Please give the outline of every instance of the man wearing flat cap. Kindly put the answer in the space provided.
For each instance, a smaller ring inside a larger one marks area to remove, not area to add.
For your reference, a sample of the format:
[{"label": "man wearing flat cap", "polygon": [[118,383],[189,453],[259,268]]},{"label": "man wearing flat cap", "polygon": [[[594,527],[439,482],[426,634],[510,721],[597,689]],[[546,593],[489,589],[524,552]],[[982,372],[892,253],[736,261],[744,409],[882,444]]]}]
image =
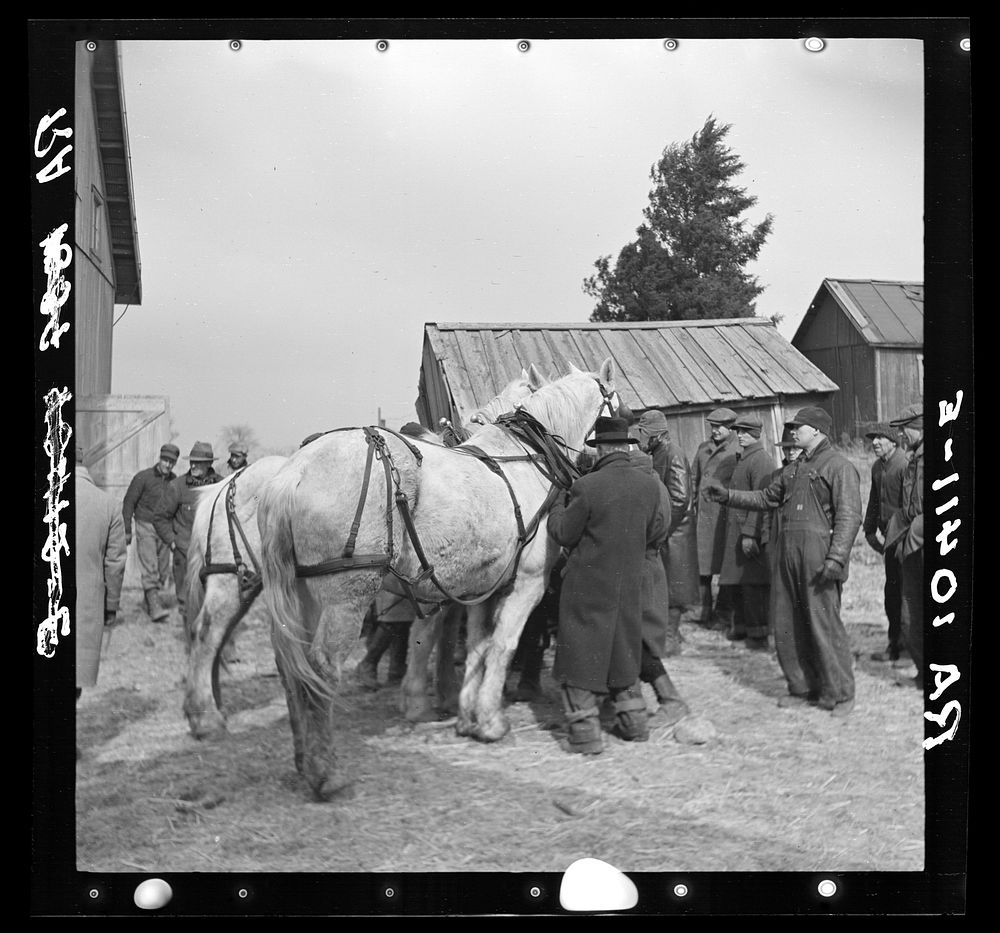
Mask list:
[{"label": "man wearing flat cap", "polygon": [[669,604],[668,655],[680,652],[680,621],[685,610],[698,606],[700,602],[696,532],[696,517],[690,464],[678,445],[672,442],[667,421],[662,411],[654,409],[645,412],[641,415],[636,426],[641,447],[652,459],[653,469],[666,489],[671,505],[667,545],[661,552],[669,590]]},{"label": "man wearing flat cap", "polygon": [[[733,624],[726,636],[732,641],[745,641],[748,648],[754,650],[768,650],[770,573],[764,547],[769,515],[760,511],[731,507],[727,515],[726,540],[719,577],[720,586],[733,586],[735,591]],[[736,465],[729,486],[730,490],[759,490],[769,485],[776,464],[770,453],[765,451],[761,437],[763,426],[759,417],[753,414],[743,414],[731,425],[739,446]]]},{"label": "man wearing flat cap", "polygon": [[865,435],[871,442],[876,457],[871,467],[871,481],[869,497],[863,523],[863,531],[869,545],[883,557],[885,571],[884,594],[884,607],[888,623],[888,642],[886,650],[874,652],[871,656],[874,661],[909,662],[908,650],[903,643],[901,624],[901,567],[894,553],[885,553],[885,536],[891,516],[902,506],[903,477],[907,463],[907,455],[897,442],[897,430],[887,424],[876,424]]},{"label": "man wearing flat cap", "polygon": [[236,472],[242,469],[248,465],[248,445],[242,441],[238,441],[228,445],[229,457],[226,464],[228,468],[228,475]]},{"label": "man wearing flat cap", "polygon": [[213,464],[216,459],[210,444],[198,441],[194,444],[188,457],[190,469],[174,481],[168,489],[155,514],[153,523],[157,533],[173,553],[173,569],[178,605],[183,623],[186,599],[185,582],[188,549],[194,517],[201,493],[201,488],[221,481],[222,477],[215,471]]},{"label": "man wearing flat cap", "polygon": [[599,717],[600,697],[610,693],[615,705],[617,734],[628,741],[648,739],[648,715],[639,680],[642,651],[642,583],[647,550],[656,550],[665,542],[667,526],[662,511],[658,479],[633,467],[628,451],[635,440],[629,436],[626,419],[598,417],[594,437],[586,444],[596,448],[597,460],[592,469],[575,481],[564,497],[558,496],[547,518],[548,535],[560,546],[569,550],[561,591],[554,677],[560,684],[568,729],[568,751],[594,755],[604,750]]},{"label": "man wearing flat cap", "polygon": [[908,452],[908,462],[903,475],[900,509],[890,518],[885,537],[885,549],[899,561],[901,592],[901,627],[904,641],[909,651],[915,668],[901,673],[903,681],[922,689],[923,683],[923,478],[924,471],[923,416],[922,403],[908,406],[889,425],[897,430],[900,446],[905,446]]},{"label": "man wearing flat cap", "polygon": [[832,425],[830,415],[822,408],[802,408],[791,421],[795,443],[804,453],[763,490],[733,492],[714,479],[705,485],[704,495],[731,508],[760,510],[781,508],[781,532],[776,544],[775,647],[790,692],[778,702],[781,707],[815,705],[839,718],[850,714],[854,704],[853,654],[840,614],[842,584],[847,580],[850,552],[861,523],[860,475],[850,461],[834,450],[828,438]]},{"label": "man wearing flat cap", "polygon": [[158,462],[151,467],[140,471],[134,475],[125,494],[122,505],[122,514],[127,545],[131,543],[134,522],[136,542],[136,551],[147,612],[153,622],[163,622],[169,615],[169,611],[163,603],[162,591],[169,578],[171,561],[169,548],[158,535],[153,524],[154,514],[175,477],[174,469],[180,454],[179,448],[170,442],[160,448]]},{"label": "man wearing flat cap", "polygon": [[733,612],[733,594],[730,587],[719,586],[718,601],[713,612],[712,578],[720,572],[726,537],[726,513],[716,503],[699,495],[702,485],[709,480],[715,480],[727,487],[735,468],[738,443],[732,426],[738,416],[730,408],[717,408],[709,413],[706,419],[709,425],[710,437],[697,448],[693,463],[694,496],[697,513],[696,529],[702,609],[701,624],[710,628],[716,624],[728,630],[732,626]]}]

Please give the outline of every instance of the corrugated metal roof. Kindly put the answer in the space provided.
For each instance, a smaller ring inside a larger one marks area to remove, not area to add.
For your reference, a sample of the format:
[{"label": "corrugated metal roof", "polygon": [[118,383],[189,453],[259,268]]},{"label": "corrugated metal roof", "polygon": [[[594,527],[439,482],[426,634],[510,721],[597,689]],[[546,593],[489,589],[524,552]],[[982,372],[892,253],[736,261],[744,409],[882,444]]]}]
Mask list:
[{"label": "corrugated metal roof", "polygon": [[923,343],[924,315],[924,286],[922,282],[872,280],[868,279],[836,279],[826,278],[795,336],[806,327],[817,309],[824,290],[831,294],[870,345],[905,347],[921,347]]},{"label": "corrugated metal roof", "polygon": [[425,338],[444,373],[459,412],[469,414],[495,396],[531,362],[546,376],[557,377],[567,372],[571,363],[584,370],[596,370],[607,357],[614,359],[616,387],[626,404],[635,409],[714,404],[750,399],[836,391],[838,386],[779,334],[771,321],[753,318],[702,321],[563,324],[539,323],[425,323]]}]

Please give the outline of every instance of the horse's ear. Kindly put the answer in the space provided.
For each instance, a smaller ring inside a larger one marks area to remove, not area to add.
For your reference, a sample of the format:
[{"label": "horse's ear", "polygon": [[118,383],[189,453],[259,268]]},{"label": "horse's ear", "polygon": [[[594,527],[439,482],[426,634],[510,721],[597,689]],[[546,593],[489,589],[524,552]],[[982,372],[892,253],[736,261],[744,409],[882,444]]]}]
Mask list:
[{"label": "horse's ear", "polygon": [[569,361],[569,373],[579,373],[582,371],[571,361]]},{"label": "horse's ear", "polygon": [[549,382],[538,370],[534,363],[531,363],[526,374],[526,379],[533,390],[537,390]]},{"label": "horse's ear", "polygon": [[527,369],[523,368],[522,367],[521,380],[525,382],[530,382],[529,374]]},{"label": "horse's ear", "polygon": [[614,382],[614,365],[613,358],[609,357],[601,364],[599,373],[602,382],[610,384]]}]

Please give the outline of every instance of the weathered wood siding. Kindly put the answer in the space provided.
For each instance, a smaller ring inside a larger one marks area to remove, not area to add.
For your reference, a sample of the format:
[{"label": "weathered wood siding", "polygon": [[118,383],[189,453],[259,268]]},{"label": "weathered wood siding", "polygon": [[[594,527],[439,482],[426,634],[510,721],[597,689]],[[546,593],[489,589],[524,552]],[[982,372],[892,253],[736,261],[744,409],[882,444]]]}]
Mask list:
[{"label": "weathered wood siding", "polygon": [[923,349],[918,350],[887,348],[875,348],[878,374],[878,420],[883,422],[893,419],[906,407],[923,398]]},{"label": "weathered wood siding", "polygon": [[[91,78],[93,58],[78,42],[75,61],[76,92],[75,97],[76,121],[73,135],[75,195],[73,255],[73,293],[75,312],[74,326],[76,377],[76,397],[111,393],[112,336],[115,284],[106,192],[99,146]],[[101,206],[95,209],[95,196]]]}]

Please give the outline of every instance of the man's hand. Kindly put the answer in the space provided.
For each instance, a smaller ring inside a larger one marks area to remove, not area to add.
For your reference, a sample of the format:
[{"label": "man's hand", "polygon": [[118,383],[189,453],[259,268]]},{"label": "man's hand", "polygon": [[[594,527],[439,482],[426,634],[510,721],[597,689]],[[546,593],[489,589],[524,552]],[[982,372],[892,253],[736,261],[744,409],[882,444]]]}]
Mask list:
[{"label": "man's hand", "polygon": [[741,541],[741,547],[743,555],[747,558],[752,559],[758,557],[762,551],[759,543],[755,538],[748,536],[742,536]]},{"label": "man's hand", "polygon": [[729,497],[729,491],[720,481],[713,479],[709,479],[705,481],[702,491],[702,496],[708,501],[719,503],[724,503],[728,501]]},{"label": "man's hand", "polygon": [[844,568],[834,560],[828,559],[824,562],[824,566],[820,572],[817,579],[818,583],[826,583],[844,580]]},{"label": "man's hand", "polygon": [[880,541],[875,533],[872,533],[866,536],[866,540],[873,550],[880,554],[884,553],[884,544]]}]

